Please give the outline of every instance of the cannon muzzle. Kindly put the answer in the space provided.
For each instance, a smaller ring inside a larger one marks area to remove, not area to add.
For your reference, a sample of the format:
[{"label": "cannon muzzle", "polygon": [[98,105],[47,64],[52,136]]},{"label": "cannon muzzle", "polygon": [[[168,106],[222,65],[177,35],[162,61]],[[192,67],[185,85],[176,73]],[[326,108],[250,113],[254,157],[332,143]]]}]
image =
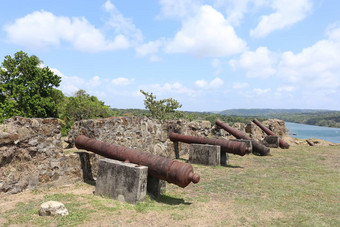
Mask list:
[{"label": "cannon muzzle", "polygon": [[251,142],[253,146],[253,151],[255,154],[259,154],[265,156],[269,154],[270,150],[270,149],[257,141],[251,138],[245,134],[229,126],[229,125],[218,119],[217,119],[215,124],[228,132],[238,139],[242,139],[251,140]]},{"label": "cannon muzzle", "polygon": [[184,135],[172,132],[169,135],[170,140],[174,142],[178,141],[191,144],[195,143],[198,144],[204,144],[217,145],[221,146],[221,151],[229,153],[236,154],[242,156],[251,153],[251,148],[247,146],[244,142],[231,141],[223,139],[216,139],[203,137]]},{"label": "cannon muzzle", "polygon": [[148,167],[148,173],[153,176],[166,181],[177,185],[183,188],[187,186],[191,181],[195,184],[199,182],[200,178],[199,174],[193,172],[193,168],[190,164],[181,162],[163,157],[144,152],[138,150],[116,145],[111,144],[91,139],[83,135],[79,135],[75,140],[75,144],[78,149],[84,149],[95,153],[108,158],[122,161],[129,162]]}]

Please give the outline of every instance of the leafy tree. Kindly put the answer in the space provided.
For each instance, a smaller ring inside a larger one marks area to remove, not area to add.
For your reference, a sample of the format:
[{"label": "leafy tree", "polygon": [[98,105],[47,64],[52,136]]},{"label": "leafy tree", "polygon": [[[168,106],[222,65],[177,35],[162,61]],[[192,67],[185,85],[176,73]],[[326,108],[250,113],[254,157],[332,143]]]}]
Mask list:
[{"label": "leafy tree", "polygon": [[157,102],[156,97],[156,96],[151,93],[146,92],[142,90],[139,91],[145,96],[145,98],[144,102],[145,108],[149,110],[152,117],[158,119],[162,120],[169,119],[174,119],[179,118],[185,116],[182,112],[177,110],[177,109],[182,107],[182,105],[176,100],[171,98],[159,100]]},{"label": "leafy tree", "polygon": [[62,130],[62,134],[65,135],[73,125],[75,121],[86,119],[103,118],[109,117],[114,115],[113,111],[108,106],[104,105],[104,102],[98,100],[98,98],[94,96],[91,96],[83,90],[78,90],[74,96],[66,98],[66,103],[63,109],[61,116],[65,124]]},{"label": "leafy tree", "polygon": [[37,56],[28,56],[25,52],[21,51],[14,54],[14,57],[6,56],[1,66],[0,71],[0,122],[15,115],[20,115],[24,117],[57,117],[58,115],[55,101],[52,96],[52,94],[54,87],[58,87],[61,81],[61,78],[53,73],[48,67],[40,67],[41,62]]},{"label": "leafy tree", "polygon": [[62,114],[64,111],[65,107],[65,103],[67,103],[68,97],[65,96],[62,91],[57,89],[53,88],[51,92],[51,96],[55,103],[58,115],[58,116]]}]

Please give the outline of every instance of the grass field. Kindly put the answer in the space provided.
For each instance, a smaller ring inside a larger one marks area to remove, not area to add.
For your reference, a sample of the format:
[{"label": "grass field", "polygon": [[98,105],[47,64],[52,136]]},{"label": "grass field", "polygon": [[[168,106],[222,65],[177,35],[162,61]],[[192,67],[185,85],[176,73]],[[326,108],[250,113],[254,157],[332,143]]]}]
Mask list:
[{"label": "grass field", "polygon": [[[242,157],[230,155],[230,165],[226,167],[211,167],[199,165],[193,165],[196,172],[201,175],[201,181],[195,185],[190,185],[184,189],[168,184],[165,194],[156,199],[149,197],[143,202],[133,205],[115,201],[108,198],[93,195],[94,186],[83,183],[57,188],[47,188],[28,191],[15,195],[0,195],[0,226],[155,226],[340,226],[340,146],[309,147],[305,146],[291,146],[290,150],[271,149],[272,156],[261,157],[252,155]],[[38,217],[38,210],[41,203],[49,200],[56,200],[65,203],[70,215],[64,217]]]}]

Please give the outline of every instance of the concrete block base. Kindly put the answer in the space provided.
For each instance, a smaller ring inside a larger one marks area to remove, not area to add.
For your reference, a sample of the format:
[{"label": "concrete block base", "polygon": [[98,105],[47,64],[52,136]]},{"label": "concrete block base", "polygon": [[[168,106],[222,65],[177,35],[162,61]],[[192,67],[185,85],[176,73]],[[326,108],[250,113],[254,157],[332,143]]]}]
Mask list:
[{"label": "concrete block base", "polygon": [[189,161],[190,163],[207,165],[218,166],[221,162],[221,154],[226,152],[221,152],[221,150],[220,146],[213,145],[199,144],[190,144],[189,157]]},{"label": "concrete block base", "polygon": [[274,148],[278,148],[279,146],[279,137],[277,136],[267,136],[263,139],[262,144],[265,145],[267,147]]},{"label": "concrete block base", "polygon": [[126,163],[119,161],[105,158],[98,161],[98,169],[96,185],[95,194],[98,195],[103,195],[107,196],[116,200],[122,201],[134,204],[145,199],[147,190],[148,167],[144,166],[138,166],[135,164],[130,163]]},{"label": "concrete block base", "polygon": [[246,143],[246,146],[250,148],[251,152],[253,149],[252,141],[251,140],[243,139],[229,139],[232,141],[242,142]]},{"label": "concrete block base", "polygon": [[229,161],[229,156],[227,152],[221,151],[220,160],[220,165],[223,166],[227,166],[227,165]]},{"label": "concrete block base", "polygon": [[166,191],[166,181],[160,179],[150,175],[148,175],[147,182],[147,193],[152,196],[154,197],[158,197],[159,196]]}]

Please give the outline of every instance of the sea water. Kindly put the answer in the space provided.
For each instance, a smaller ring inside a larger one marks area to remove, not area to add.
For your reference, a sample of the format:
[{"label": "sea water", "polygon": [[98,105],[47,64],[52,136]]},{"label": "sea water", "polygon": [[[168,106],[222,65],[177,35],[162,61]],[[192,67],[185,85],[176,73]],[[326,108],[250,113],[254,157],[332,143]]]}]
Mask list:
[{"label": "sea water", "polygon": [[317,126],[302,124],[295,123],[289,122],[285,122],[286,127],[289,131],[287,132],[293,137],[304,139],[315,138],[324,140],[329,141],[335,143],[340,143],[340,128],[334,128]]}]

